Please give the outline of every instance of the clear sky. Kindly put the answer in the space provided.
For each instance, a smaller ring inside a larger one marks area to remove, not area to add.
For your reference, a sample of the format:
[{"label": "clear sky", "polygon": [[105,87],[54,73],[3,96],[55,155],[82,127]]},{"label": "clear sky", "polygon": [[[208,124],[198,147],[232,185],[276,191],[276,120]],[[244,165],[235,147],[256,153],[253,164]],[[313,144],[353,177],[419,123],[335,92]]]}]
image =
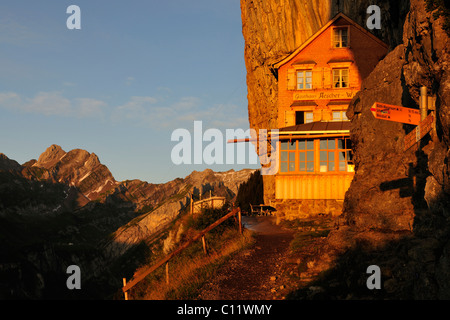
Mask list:
[{"label": "clear sky", "polygon": [[[194,170],[202,170],[209,167],[217,171],[259,167],[255,165],[174,165],[171,160],[171,150],[178,143],[171,141],[171,133],[179,127],[193,132],[194,120],[203,121],[203,129],[216,128],[225,133],[225,129],[248,129],[246,76],[239,0],[129,0],[125,1],[89,0],[58,1],[50,0],[1,0],[0,5],[0,151],[20,163],[37,158],[49,145],[58,144],[66,151],[79,148],[96,153],[117,180],[139,179],[154,183],[166,182],[177,177],[184,177]],[[65,23],[70,16],[65,9],[73,4],[81,8],[81,30],[69,30]]]}]

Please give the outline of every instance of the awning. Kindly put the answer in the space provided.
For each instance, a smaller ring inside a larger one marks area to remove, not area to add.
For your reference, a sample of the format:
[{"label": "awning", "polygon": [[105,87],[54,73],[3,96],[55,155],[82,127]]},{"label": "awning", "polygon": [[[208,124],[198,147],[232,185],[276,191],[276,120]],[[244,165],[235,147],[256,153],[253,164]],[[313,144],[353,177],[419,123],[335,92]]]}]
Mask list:
[{"label": "awning", "polygon": [[[273,132],[269,130],[267,133],[271,137],[275,137],[279,139],[277,140],[282,140],[298,138],[309,139],[327,137],[340,137],[349,136],[350,132],[350,121],[332,121],[328,122],[322,121],[314,122],[281,128],[278,129],[278,133]],[[245,138],[247,139],[232,139],[227,141],[228,143],[249,142],[255,142],[259,140],[257,139]]]},{"label": "awning", "polygon": [[[318,122],[314,122],[302,124],[281,128],[279,128],[278,136],[280,140],[296,138],[316,138],[325,137],[348,136],[350,133],[350,121],[332,121],[328,122],[324,121],[320,121]],[[273,132],[271,136],[274,136]]]},{"label": "awning", "polygon": [[304,100],[300,101],[294,101],[291,105],[290,107],[308,106],[318,106],[318,104],[313,100]]},{"label": "awning", "polygon": [[351,99],[348,99],[344,100],[330,100],[327,104],[327,106],[336,105],[347,105],[348,107],[349,103],[350,105]]}]

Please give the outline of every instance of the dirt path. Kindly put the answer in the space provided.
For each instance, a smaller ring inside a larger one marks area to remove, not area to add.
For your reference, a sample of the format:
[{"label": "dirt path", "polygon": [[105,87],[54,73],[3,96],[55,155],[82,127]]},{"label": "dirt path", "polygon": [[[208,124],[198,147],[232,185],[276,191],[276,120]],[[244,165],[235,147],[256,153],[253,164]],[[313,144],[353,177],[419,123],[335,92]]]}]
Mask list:
[{"label": "dirt path", "polygon": [[262,300],[281,299],[286,290],[286,281],[281,274],[280,267],[288,253],[289,245],[293,237],[293,231],[283,228],[274,224],[272,217],[243,217],[243,223],[245,227],[255,232],[255,244],[250,248],[233,257],[230,261],[219,270],[218,275],[204,286],[199,296],[199,299],[208,300]]}]

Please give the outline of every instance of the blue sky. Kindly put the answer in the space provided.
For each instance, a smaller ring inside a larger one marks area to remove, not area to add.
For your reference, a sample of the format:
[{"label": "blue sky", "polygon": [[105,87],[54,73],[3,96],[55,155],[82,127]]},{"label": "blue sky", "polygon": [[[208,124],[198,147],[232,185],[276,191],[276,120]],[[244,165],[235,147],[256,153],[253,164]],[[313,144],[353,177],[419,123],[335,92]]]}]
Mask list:
[{"label": "blue sky", "polygon": [[[174,165],[171,160],[171,150],[178,143],[171,141],[171,133],[178,128],[185,128],[192,132],[194,120],[203,120],[203,129],[216,128],[225,133],[225,129],[248,129],[246,76],[239,0],[169,0],[165,1],[147,0],[108,1],[104,0],[41,1],[2,0],[0,4],[0,152],[21,163],[37,157],[52,144],[57,144],[67,151],[78,147],[97,154],[101,162],[107,165],[117,180],[139,179],[154,183],[166,182],[177,177],[184,177],[194,170],[202,170],[209,167],[217,171],[259,167],[255,165]],[[66,28],[67,7],[74,4],[81,8],[81,30],[70,30]]]}]

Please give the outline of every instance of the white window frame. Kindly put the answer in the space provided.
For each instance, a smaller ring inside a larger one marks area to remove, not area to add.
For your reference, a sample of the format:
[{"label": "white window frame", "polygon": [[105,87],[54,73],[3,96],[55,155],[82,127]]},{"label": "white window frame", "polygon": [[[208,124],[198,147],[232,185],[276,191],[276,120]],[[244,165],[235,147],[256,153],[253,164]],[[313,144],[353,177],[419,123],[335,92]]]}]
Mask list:
[{"label": "white window frame", "polygon": [[[313,88],[312,82],[313,74],[312,69],[303,69],[301,70],[296,70],[296,89],[299,90],[312,90]],[[306,76],[307,71],[308,72],[310,72],[311,76],[309,77]],[[303,84],[303,88],[300,88],[300,84]],[[305,86],[309,84],[311,86],[308,88]],[[301,83],[299,80],[300,77],[303,81]],[[299,75],[301,73],[303,74],[301,78]],[[307,82],[307,79],[310,79],[310,82]]]},{"label": "white window frame", "polygon": [[[350,86],[349,82],[350,78],[349,72],[349,68],[336,68],[332,69],[332,87],[335,88],[339,89],[340,88],[349,88]],[[347,77],[346,85],[344,87],[343,85],[344,81],[343,80],[343,76],[342,72],[345,71],[347,72],[346,78]],[[339,72],[338,78],[339,77],[338,81],[335,81],[335,72],[339,71],[337,72]],[[336,86],[336,83],[338,83],[338,86]]]},{"label": "white window frame", "polygon": [[[332,30],[332,47],[335,48],[347,48],[349,47],[350,33],[350,29],[347,25],[342,27],[334,27]],[[344,47],[343,45],[343,36],[342,31],[345,30],[346,32],[346,42]]]}]

